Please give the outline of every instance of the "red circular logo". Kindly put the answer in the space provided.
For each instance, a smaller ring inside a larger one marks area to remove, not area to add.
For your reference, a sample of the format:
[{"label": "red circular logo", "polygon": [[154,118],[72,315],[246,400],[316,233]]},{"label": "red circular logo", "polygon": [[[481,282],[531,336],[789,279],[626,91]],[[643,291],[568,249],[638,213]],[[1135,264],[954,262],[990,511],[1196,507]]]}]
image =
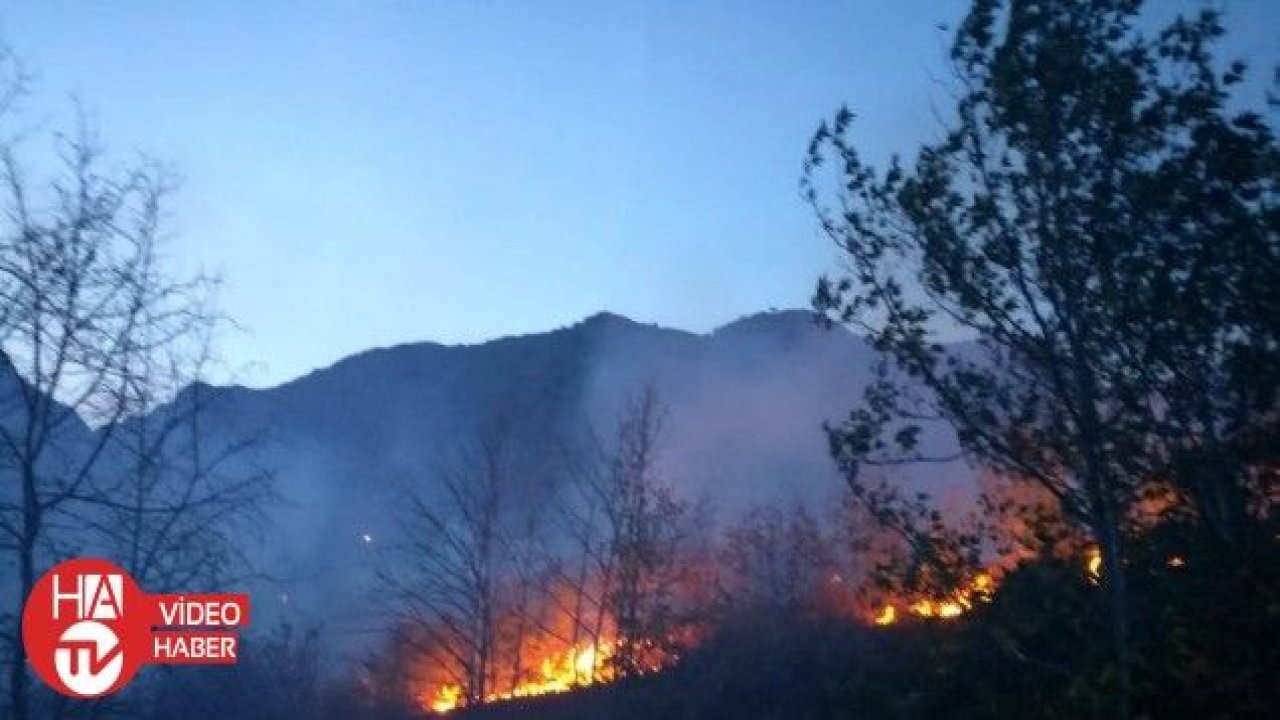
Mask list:
[{"label": "red circular logo", "polygon": [[72,559],[53,566],[35,585],[26,602],[22,622],[23,641],[32,667],[42,680],[60,693],[78,698],[93,698],[116,692],[128,682],[147,659],[150,630],[144,606],[146,596],[126,572],[108,561],[97,559]]}]

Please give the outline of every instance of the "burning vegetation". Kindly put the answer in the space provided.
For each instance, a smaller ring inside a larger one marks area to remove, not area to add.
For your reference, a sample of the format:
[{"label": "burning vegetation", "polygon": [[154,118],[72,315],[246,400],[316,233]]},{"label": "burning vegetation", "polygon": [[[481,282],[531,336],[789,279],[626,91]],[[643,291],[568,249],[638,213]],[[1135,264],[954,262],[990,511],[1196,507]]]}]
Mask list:
[{"label": "burning vegetation", "polygon": [[900,603],[907,613],[920,618],[938,618],[947,619],[957,617],[972,609],[976,602],[990,602],[991,596],[995,589],[991,575],[984,572],[978,574],[969,585],[956,592],[950,599],[941,600],[923,599],[884,604],[869,620],[876,625],[890,625],[898,622]]},{"label": "burning vegetation", "polygon": [[[415,698],[415,704],[436,713],[446,713],[464,706],[467,702],[485,704],[565,692],[598,684],[611,682],[624,676],[617,659],[619,643],[618,639],[605,639],[598,642],[572,646],[561,650],[533,653],[500,684],[482,698],[467,700],[467,687],[457,682],[429,685]],[[673,640],[662,647],[652,643],[642,643],[638,653],[639,661],[625,674],[640,675],[659,672],[672,666],[679,660],[680,654],[671,648],[676,644]]]},{"label": "burning vegetation", "polygon": [[[906,532],[871,511],[876,506],[851,491],[836,509],[818,514],[803,505],[756,507],[712,535],[707,517],[658,479],[661,411],[654,396],[645,393],[631,406],[610,443],[592,443],[590,452],[565,465],[572,470],[544,504],[513,502],[503,437],[480,435],[468,460],[439,477],[445,493],[436,499],[412,495],[406,503],[404,554],[383,575],[395,631],[389,652],[372,669],[367,689],[405,701],[422,712],[441,714],[614,683],[623,679],[669,676],[726,631],[756,622],[833,624],[892,636],[935,628],[961,632],[1000,605],[1006,584],[1013,582],[1013,597],[1023,594],[1029,567],[1060,568],[1059,584],[1087,605],[1103,599],[1106,575],[1103,551],[1080,526],[1061,514],[1051,495],[1034,486],[993,475],[983,476],[974,512],[938,514],[921,495],[897,519],[924,522],[930,533]],[[1135,537],[1151,536],[1177,516],[1178,498],[1154,490],[1130,521]],[[1163,574],[1192,570],[1184,552],[1169,550],[1156,560]]]},{"label": "burning vegetation", "polygon": [[669,667],[697,638],[699,625],[692,615],[700,603],[701,522],[695,507],[677,497],[660,479],[657,449],[663,413],[655,395],[648,391],[633,399],[609,441],[591,436],[566,460],[558,481],[543,499],[519,496],[506,433],[491,428],[482,432],[460,462],[439,474],[440,496],[410,495],[404,505],[405,543],[396,549],[380,574],[393,625],[396,662],[404,671],[403,689],[420,707],[437,712],[549,693],[650,673]]},{"label": "burning vegetation", "polygon": [[[500,443],[481,443],[477,462],[467,472],[444,478],[448,502],[431,506],[419,499],[408,504],[420,534],[410,548],[430,576],[387,575],[387,587],[397,592],[395,650],[384,669],[403,677],[391,686],[420,710],[435,713],[558,693],[671,670],[718,630],[742,617],[805,618],[875,627],[917,623],[952,623],[994,600],[1003,577],[1022,563],[1046,554],[1076,559],[1080,585],[1100,582],[1101,553],[1033,499],[1008,500],[1011,484],[987,483],[983,499],[1005,509],[977,527],[989,536],[978,567],[952,573],[916,572],[930,582],[904,583],[902,568],[912,563],[912,545],[876,521],[852,495],[835,511],[819,516],[803,506],[754,508],[713,538],[694,532],[696,511],[653,480],[657,408],[650,397],[638,403],[619,431],[621,452],[603,453],[601,464],[562,487],[557,506],[533,527],[502,516],[503,463]],[[444,516],[473,519],[477,527],[461,530]],[[941,583],[948,577],[965,577],[949,586]]]},{"label": "burning vegetation", "polygon": [[[535,669],[531,672],[522,668],[518,675],[514,675],[509,689],[490,693],[479,701],[489,703],[517,698],[565,692],[599,682],[607,682],[615,677],[610,661],[613,655],[613,642],[605,641],[598,645],[574,646],[553,655],[531,659]],[[419,699],[421,706],[437,713],[444,713],[455,709],[463,703],[465,687],[458,683],[449,683],[426,691]]]}]

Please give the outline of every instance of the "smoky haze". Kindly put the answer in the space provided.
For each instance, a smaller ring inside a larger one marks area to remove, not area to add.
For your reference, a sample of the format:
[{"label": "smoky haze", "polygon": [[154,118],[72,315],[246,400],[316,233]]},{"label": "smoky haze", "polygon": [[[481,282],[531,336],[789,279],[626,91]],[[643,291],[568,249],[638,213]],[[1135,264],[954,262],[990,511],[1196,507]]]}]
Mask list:
[{"label": "smoky haze", "polygon": [[[602,312],[567,328],[464,347],[421,343],[368,351],[275,388],[211,387],[207,429],[224,438],[261,435],[250,462],[273,471],[279,496],[260,532],[248,539],[254,573],[255,623],[268,627],[282,617],[296,624],[319,623],[340,652],[362,649],[380,621],[368,612],[379,558],[401,536],[395,510],[407,490],[432,492],[438,470],[456,459],[479,429],[500,425],[509,436],[517,493],[531,503],[551,492],[565,468],[555,458],[587,433],[608,439],[624,406],[644,387],[656,389],[664,409],[658,472],[675,491],[689,500],[707,500],[722,523],[754,505],[796,501],[815,506],[829,503],[843,487],[828,454],[822,424],[839,420],[866,380],[872,358],[870,347],[847,330],[823,328],[808,311],[783,311],[750,316],[703,335],[655,326]],[[970,471],[955,464],[900,473],[900,478],[943,495],[970,484]],[[925,438],[926,445],[944,450],[954,442],[943,433]]]}]

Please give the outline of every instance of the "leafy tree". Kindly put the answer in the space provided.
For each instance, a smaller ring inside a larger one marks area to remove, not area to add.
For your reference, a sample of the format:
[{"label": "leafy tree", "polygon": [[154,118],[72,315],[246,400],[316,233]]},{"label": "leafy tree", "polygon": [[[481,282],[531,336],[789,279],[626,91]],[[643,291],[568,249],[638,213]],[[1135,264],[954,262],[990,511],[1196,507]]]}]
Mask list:
[{"label": "leafy tree", "polygon": [[[1126,568],[1128,519],[1152,479],[1167,481],[1219,544],[1235,553],[1266,538],[1250,520],[1275,485],[1263,468],[1274,464],[1280,337],[1280,150],[1263,115],[1230,109],[1231,92],[1245,74],[1242,62],[1219,68],[1210,49],[1224,31],[1215,11],[1175,19],[1154,35],[1145,34],[1138,0],[976,0],[957,32],[951,51],[958,101],[945,137],[923,147],[912,165],[895,158],[882,173],[864,163],[851,138],[854,115],[845,108],[815,133],[802,187],[847,263],[848,273],[819,280],[814,304],[832,319],[861,327],[885,357],[859,408],[829,433],[833,452],[853,488],[882,518],[912,530],[920,513],[899,497],[874,492],[860,473],[868,465],[926,461],[917,441],[925,422],[949,423],[968,456],[1002,475],[1043,486],[1068,516],[1084,524],[1102,547],[1116,675],[1116,711],[1128,714],[1130,610]],[[944,332],[974,340],[961,347],[943,345]],[[931,532],[914,533],[927,548]]]}]

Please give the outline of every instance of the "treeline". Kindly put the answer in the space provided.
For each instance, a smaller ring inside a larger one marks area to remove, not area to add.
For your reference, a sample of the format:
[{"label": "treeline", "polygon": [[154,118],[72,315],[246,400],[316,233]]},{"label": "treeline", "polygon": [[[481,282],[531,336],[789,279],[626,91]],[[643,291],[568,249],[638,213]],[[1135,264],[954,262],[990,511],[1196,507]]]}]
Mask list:
[{"label": "treeline", "polygon": [[439,711],[623,680],[668,669],[735,615],[760,612],[800,616],[866,615],[869,571],[867,533],[882,533],[851,505],[817,514],[802,506],[753,508],[739,517],[718,517],[708,502],[682,497],[672,486],[661,456],[664,410],[654,390],[644,390],[631,401],[610,433],[591,433],[561,449],[557,472],[533,486],[513,469],[508,428],[487,428],[448,465],[404,495],[402,539],[383,554],[378,595],[390,628],[388,647],[366,665],[364,677],[374,703],[404,702]]},{"label": "treeline", "polygon": [[[671,682],[719,677],[791,696],[844,665],[825,655],[810,655],[797,667],[809,641],[841,644],[891,600],[907,608],[912,599],[875,584],[875,569],[907,551],[901,539],[877,525],[851,497],[831,507],[757,506],[730,514],[681,496],[664,461],[663,407],[655,391],[643,390],[630,401],[607,432],[592,432],[547,453],[554,469],[535,479],[517,471],[515,429],[495,422],[476,433],[433,472],[413,479],[400,502],[401,537],[384,539],[374,604],[382,621],[374,652],[336,668],[326,666],[323,628],[254,628],[242,646],[242,661],[232,668],[204,668],[198,675],[160,668],[139,678],[120,696],[104,703],[70,704],[63,714],[144,717],[423,717],[433,713],[488,714],[607,701],[619,714],[653,701],[648,691],[671,692]],[[828,648],[842,658],[857,656],[856,645]],[[578,698],[536,704],[550,694]],[[693,693],[688,702],[710,702],[713,698]],[[754,677],[734,676],[749,665]]]}]

